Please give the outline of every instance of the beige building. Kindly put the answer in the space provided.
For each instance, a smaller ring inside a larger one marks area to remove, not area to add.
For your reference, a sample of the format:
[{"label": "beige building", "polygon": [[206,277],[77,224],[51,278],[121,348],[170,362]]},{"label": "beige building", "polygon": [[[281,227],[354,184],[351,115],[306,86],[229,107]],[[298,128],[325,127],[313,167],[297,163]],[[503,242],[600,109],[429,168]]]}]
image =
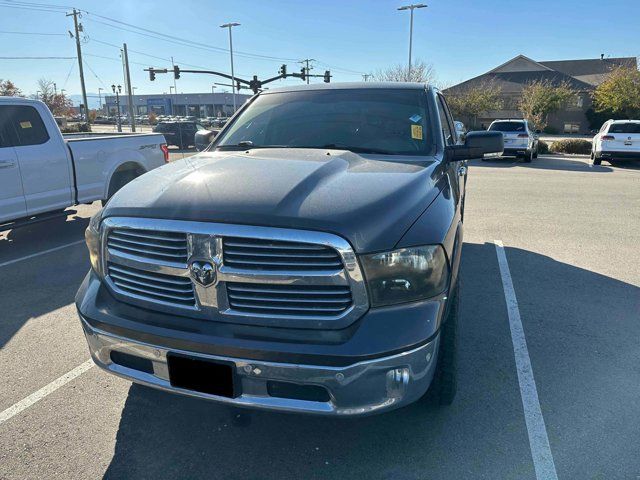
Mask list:
[{"label": "beige building", "polygon": [[[588,133],[590,129],[586,113],[592,106],[592,91],[606,79],[610,72],[619,67],[637,68],[637,61],[635,57],[607,58],[576,60],[546,61],[538,62],[521,54],[484,74],[444,90],[446,94],[451,95],[462,92],[466,89],[485,84],[489,82],[498,85],[502,93],[502,110],[485,112],[477,119],[476,127],[487,127],[494,120],[500,118],[523,118],[518,108],[523,88],[528,84],[535,81],[547,81],[553,84],[567,83],[578,92],[577,100],[563,110],[550,115],[548,127],[560,133]],[[468,122],[470,119],[460,119]]]}]

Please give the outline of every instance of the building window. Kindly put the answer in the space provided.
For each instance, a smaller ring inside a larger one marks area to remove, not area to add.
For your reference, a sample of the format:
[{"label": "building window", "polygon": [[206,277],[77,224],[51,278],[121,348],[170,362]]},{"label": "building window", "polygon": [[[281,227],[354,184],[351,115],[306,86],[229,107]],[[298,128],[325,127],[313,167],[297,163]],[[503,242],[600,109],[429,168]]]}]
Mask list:
[{"label": "building window", "polygon": [[578,96],[576,102],[576,106],[579,108],[583,108],[584,102],[584,100],[582,96]]},{"label": "building window", "polygon": [[565,123],[564,126],[564,133],[569,134],[579,133],[580,129],[580,125],[579,124],[571,123]]}]

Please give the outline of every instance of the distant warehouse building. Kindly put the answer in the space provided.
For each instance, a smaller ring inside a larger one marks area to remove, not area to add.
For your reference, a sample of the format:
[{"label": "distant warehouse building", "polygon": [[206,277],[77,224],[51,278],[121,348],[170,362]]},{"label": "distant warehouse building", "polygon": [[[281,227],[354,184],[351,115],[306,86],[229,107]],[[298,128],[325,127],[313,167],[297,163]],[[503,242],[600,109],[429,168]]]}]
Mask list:
[{"label": "distant warehouse building", "polygon": [[[207,117],[230,116],[233,112],[233,95],[229,93],[191,93],[187,94],[167,94],[133,95],[134,115],[147,115],[153,112],[157,115],[167,115],[194,116],[200,118]],[[116,95],[107,95],[105,100],[106,115],[117,115]],[[128,115],[128,97],[120,94],[120,115]],[[244,103],[252,95],[242,94],[236,94],[236,102],[238,107]]]},{"label": "distant warehouse building", "polygon": [[447,95],[461,94],[468,89],[493,83],[501,89],[502,110],[483,112],[476,121],[477,126],[488,126],[493,120],[501,118],[523,118],[518,108],[523,89],[527,84],[538,81],[546,81],[556,85],[566,83],[578,92],[575,102],[549,116],[549,127],[558,132],[567,133],[589,133],[589,122],[585,114],[592,106],[592,94],[595,88],[603,82],[612,71],[620,67],[637,68],[637,59],[633,57],[607,58],[576,60],[544,61],[540,63],[523,55],[519,55],[486,73],[444,90]]}]

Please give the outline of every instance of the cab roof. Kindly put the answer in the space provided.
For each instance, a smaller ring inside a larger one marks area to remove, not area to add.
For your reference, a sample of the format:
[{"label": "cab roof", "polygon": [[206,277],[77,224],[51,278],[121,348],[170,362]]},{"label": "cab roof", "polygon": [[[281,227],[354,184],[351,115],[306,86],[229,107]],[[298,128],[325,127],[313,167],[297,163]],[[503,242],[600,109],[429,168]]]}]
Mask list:
[{"label": "cab roof", "polygon": [[275,93],[297,91],[330,90],[353,89],[417,89],[415,90],[430,88],[430,86],[424,83],[410,82],[343,82],[341,83],[322,83],[285,86],[266,90],[261,93]]}]

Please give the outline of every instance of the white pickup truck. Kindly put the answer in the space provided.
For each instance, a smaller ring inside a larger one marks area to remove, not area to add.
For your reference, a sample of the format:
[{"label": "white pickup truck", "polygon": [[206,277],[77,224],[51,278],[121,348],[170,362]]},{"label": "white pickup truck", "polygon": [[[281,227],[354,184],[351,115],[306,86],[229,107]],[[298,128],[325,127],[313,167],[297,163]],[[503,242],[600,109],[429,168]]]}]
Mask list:
[{"label": "white pickup truck", "polygon": [[106,201],[120,188],[130,181],[148,171],[168,162],[169,154],[164,136],[160,134],[88,134],[62,135],[50,110],[40,101],[14,97],[0,97],[0,230],[10,228],[60,212],[69,206],[101,200]]}]

